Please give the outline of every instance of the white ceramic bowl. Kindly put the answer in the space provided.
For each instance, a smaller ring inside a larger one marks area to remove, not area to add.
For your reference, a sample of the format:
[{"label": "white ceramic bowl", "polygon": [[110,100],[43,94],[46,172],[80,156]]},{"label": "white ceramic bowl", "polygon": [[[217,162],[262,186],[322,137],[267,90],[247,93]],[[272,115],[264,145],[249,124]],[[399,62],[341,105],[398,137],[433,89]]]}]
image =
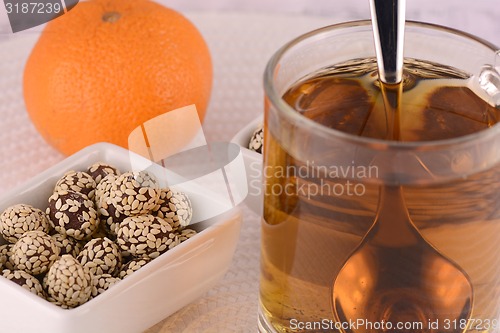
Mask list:
[{"label": "white ceramic bowl", "polygon": [[261,116],[252,121],[242,129],[232,138],[231,142],[238,144],[241,148],[242,155],[244,160],[247,180],[248,184],[248,194],[244,202],[252,211],[259,215],[262,214],[263,201],[262,188],[262,171],[263,155],[251,150],[247,148],[254,132],[263,122],[263,117]]},{"label": "white ceramic bowl", "polygon": [[[192,227],[200,232],[197,235],[168,251],[139,270],[113,286],[102,294],[77,308],[66,310],[52,304],[0,276],[0,332],[45,333],[136,333],[141,332],[193,301],[214,285],[225,273],[231,261],[239,235],[241,219],[240,208],[233,208],[222,215],[197,223]],[[93,163],[101,161],[111,164],[123,171],[131,170],[131,165],[150,165],[149,161],[111,144],[100,143],[82,150],[42,173],[0,199],[0,211],[13,204],[26,203],[42,209],[46,208],[48,198],[52,192],[55,182],[68,170],[84,170]],[[205,193],[198,193],[186,190],[192,201],[194,212],[200,202],[210,205],[213,198]],[[154,167],[147,170],[156,173]],[[176,187],[182,191],[182,183]]]}]

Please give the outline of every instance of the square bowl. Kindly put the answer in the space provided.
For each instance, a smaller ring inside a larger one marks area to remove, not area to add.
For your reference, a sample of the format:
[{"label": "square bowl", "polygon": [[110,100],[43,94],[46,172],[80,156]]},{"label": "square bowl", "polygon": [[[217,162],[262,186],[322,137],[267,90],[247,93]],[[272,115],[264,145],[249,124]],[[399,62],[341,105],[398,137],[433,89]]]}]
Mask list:
[{"label": "square bowl", "polygon": [[[240,208],[233,207],[224,213],[201,221],[190,227],[199,231],[196,235],[164,253],[140,269],[81,306],[67,310],[54,305],[10,281],[0,276],[0,311],[2,315],[1,332],[73,333],[103,332],[110,333],[135,333],[143,331],[193,301],[216,284],[228,269],[236,247],[242,218]],[[0,212],[12,204],[25,203],[44,210],[47,206],[47,200],[53,190],[55,182],[68,170],[85,170],[94,162],[104,162],[114,166],[123,171],[137,170],[137,166],[142,166],[154,174],[161,182],[165,169],[152,166],[150,161],[112,144],[98,143],[76,153],[38,175],[0,199]],[[190,197],[195,212],[199,203],[203,206],[217,204],[216,198],[205,191],[194,191],[192,185],[183,190],[183,184],[179,184],[174,188],[185,191]]]},{"label": "square bowl", "polygon": [[245,166],[246,176],[248,187],[248,194],[244,202],[256,214],[261,215],[263,208],[263,185],[262,181],[263,155],[252,150],[248,149],[249,143],[255,130],[263,123],[263,117],[259,116],[244,127],[231,139],[231,142],[236,144],[240,147]]}]

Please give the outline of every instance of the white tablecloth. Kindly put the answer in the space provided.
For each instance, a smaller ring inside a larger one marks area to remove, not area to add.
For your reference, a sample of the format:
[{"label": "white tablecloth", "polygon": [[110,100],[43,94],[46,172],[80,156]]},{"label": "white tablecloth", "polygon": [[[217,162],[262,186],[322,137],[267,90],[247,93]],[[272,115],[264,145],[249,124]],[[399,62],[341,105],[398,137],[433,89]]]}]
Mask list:
[{"label": "white tablecloth", "polygon": [[[214,88],[211,102],[204,126],[205,133],[209,141],[229,140],[239,128],[261,113],[263,103],[262,74],[266,61],[276,49],[291,38],[314,28],[365,15],[355,11],[339,10],[338,15],[333,14],[329,17],[298,14],[281,15],[277,14],[257,14],[202,12],[196,13],[192,12],[187,15],[199,28],[207,40],[213,56],[214,66]],[[149,329],[146,333],[185,332],[212,332],[216,333],[233,332],[256,332],[259,264],[259,217],[245,209],[245,216],[241,235],[232,265],[222,281],[200,299]],[[0,37],[0,195],[62,159],[61,155],[46,144],[36,131],[25,113],[21,87],[23,66],[37,31],[14,36],[5,32]],[[498,7],[485,11],[485,2],[493,5],[493,1],[479,0],[462,9],[452,8],[445,11],[439,6],[441,11],[413,12],[414,18],[430,21],[464,28],[500,45],[500,11]]]}]

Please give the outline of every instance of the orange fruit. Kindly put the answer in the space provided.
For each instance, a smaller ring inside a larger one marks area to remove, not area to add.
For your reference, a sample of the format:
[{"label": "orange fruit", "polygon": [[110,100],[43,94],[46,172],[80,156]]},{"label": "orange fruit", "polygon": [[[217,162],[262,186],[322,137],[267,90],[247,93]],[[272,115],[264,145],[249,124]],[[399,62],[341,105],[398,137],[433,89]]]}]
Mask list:
[{"label": "orange fruit", "polygon": [[212,82],[212,65],[209,50],[201,34],[191,22],[177,12],[147,0],[93,0],[79,3],[74,9],[47,24],[28,59],[24,72],[24,98],[27,111],[35,126],[47,142],[63,153],[68,155],[91,144],[104,141],[127,147],[127,138],[132,131],[146,121],[171,110],[193,104],[197,107],[199,118],[203,120],[209,99]]}]

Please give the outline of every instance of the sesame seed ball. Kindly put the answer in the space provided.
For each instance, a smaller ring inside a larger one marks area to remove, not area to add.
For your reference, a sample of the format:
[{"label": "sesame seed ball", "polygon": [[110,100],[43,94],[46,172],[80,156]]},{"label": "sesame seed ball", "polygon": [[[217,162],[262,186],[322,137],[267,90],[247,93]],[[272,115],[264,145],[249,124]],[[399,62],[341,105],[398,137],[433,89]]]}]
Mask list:
[{"label": "sesame seed ball", "polygon": [[114,242],[107,238],[95,238],[88,242],[84,247],[78,256],[77,259],[83,266],[88,268],[93,275],[111,274],[112,275],[119,271],[121,264],[121,254],[119,248]]},{"label": "sesame seed ball", "polygon": [[261,124],[254,132],[250,140],[248,148],[251,150],[256,152],[262,154],[264,139],[263,127]]},{"label": "sesame seed ball", "polygon": [[50,227],[47,215],[42,211],[30,205],[22,204],[18,204],[9,207],[3,211],[0,217],[0,232],[5,239],[11,243],[15,243],[26,231],[39,230],[48,233]]},{"label": "sesame seed ball", "polygon": [[116,225],[123,220],[127,216],[118,212],[115,206],[112,202],[109,196],[110,196],[111,188],[116,179],[115,175],[110,174],[103,178],[96,188],[96,193],[95,197],[97,209],[98,216],[100,220],[100,224],[104,226],[105,234],[114,240],[116,237]]},{"label": "sesame seed ball", "polygon": [[96,182],[94,180],[92,176],[85,172],[75,171],[69,171],[60,179],[57,182],[54,189],[54,192],[65,191],[70,191],[85,194],[89,199],[93,200],[96,186]]},{"label": "sesame seed ball", "polygon": [[8,261],[10,254],[9,255],[11,244],[5,244],[0,246],[0,264],[3,264]]},{"label": "sesame seed ball", "polygon": [[195,230],[191,229],[183,229],[181,230],[176,232],[173,237],[171,242],[169,243],[168,248],[169,250],[192,237],[198,233]]},{"label": "sesame seed ball", "polygon": [[4,245],[0,245],[0,271],[3,269],[13,269],[13,267],[7,267],[11,254],[11,250],[12,244],[2,244]]},{"label": "sesame seed ball", "polygon": [[140,268],[144,266],[152,260],[148,257],[145,257],[141,258],[137,258],[133,259],[124,265],[123,265],[121,270],[118,275],[119,278],[123,279],[140,269]]},{"label": "sesame seed ball", "polygon": [[109,200],[110,194],[112,187],[116,180],[117,176],[113,174],[109,174],[102,179],[96,187],[95,196],[95,200],[96,206],[98,210],[102,207],[106,205]]},{"label": "sesame seed ball", "polygon": [[104,274],[102,275],[98,275],[93,277],[92,284],[92,289],[91,298],[97,297],[99,295],[110,288],[113,285],[120,281],[121,281],[121,279],[117,277],[113,277],[112,275],[108,274]]},{"label": "sesame seed ball", "polygon": [[117,231],[117,242],[121,249],[129,253],[134,256],[141,256],[146,255],[153,259],[157,257],[168,249],[169,240],[172,233],[172,228],[167,222],[160,218],[152,215],[142,215],[125,218],[119,225]]},{"label": "sesame seed ball", "polygon": [[46,299],[48,301],[52,304],[53,304],[64,309],[69,309],[72,308],[68,306],[64,304],[63,304],[60,302],[49,296],[47,296]]},{"label": "sesame seed ball", "polygon": [[74,258],[70,255],[63,255],[52,265],[47,274],[45,281],[48,296],[56,302],[71,308],[81,305],[88,301],[91,295],[92,289],[92,280],[93,276],[87,268],[83,266]]},{"label": "sesame seed ball", "polygon": [[2,271],[2,276],[7,279],[30,291],[32,293],[45,299],[45,295],[41,284],[35,277],[24,271],[20,270],[11,270],[7,269]]},{"label": "sesame seed ball", "polygon": [[178,230],[190,224],[193,213],[191,202],[187,194],[179,191],[168,189],[161,189],[159,203],[154,210],[157,216],[165,220],[172,226],[173,230]]},{"label": "sesame seed ball", "polygon": [[110,192],[110,197],[111,201],[119,212],[127,216],[133,216],[145,214],[149,214],[157,204],[159,199],[160,191],[156,179],[147,172],[141,171],[139,172],[127,172],[117,177]]},{"label": "sesame seed ball", "polygon": [[102,179],[108,175],[114,175],[116,176],[120,174],[120,171],[119,171],[114,167],[108,164],[102,162],[98,162],[93,164],[88,168],[87,173],[92,176],[92,177],[97,185],[101,182]]},{"label": "sesame seed ball", "polygon": [[65,235],[57,233],[55,233],[55,234],[51,236],[60,250],[60,256],[61,256],[65,254],[69,254],[73,256],[73,257],[77,257],[81,250],[83,246],[77,241],[74,239]]},{"label": "sesame seed ball", "polygon": [[101,206],[98,212],[101,222],[105,227],[106,231],[112,239],[116,238],[116,229],[119,223],[124,220],[127,216],[119,212],[114,204],[109,200]]},{"label": "sesame seed ball", "polygon": [[71,237],[77,240],[90,239],[92,235],[98,227],[99,221],[97,217],[97,213],[94,207],[94,202],[81,193],[62,191],[54,193],[49,199],[49,206],[47,209],[51,224],[57,232]]},{"label": "sesame seed ball", "polygon": [[5,245],[0,245],[0,269],[5,269],[14,270],[14,264],[12,258],[12,249],[13,245],[11,244],[3,244]]},{"label": "sesame seed ball", "polygon": [[12,259],[16,269],[22,270],[30,274],[36,275],[45,273],[54,262],[58,258],[60,251],[52,237],[42,231],[29,231],[22,236],[12,247]]}]

